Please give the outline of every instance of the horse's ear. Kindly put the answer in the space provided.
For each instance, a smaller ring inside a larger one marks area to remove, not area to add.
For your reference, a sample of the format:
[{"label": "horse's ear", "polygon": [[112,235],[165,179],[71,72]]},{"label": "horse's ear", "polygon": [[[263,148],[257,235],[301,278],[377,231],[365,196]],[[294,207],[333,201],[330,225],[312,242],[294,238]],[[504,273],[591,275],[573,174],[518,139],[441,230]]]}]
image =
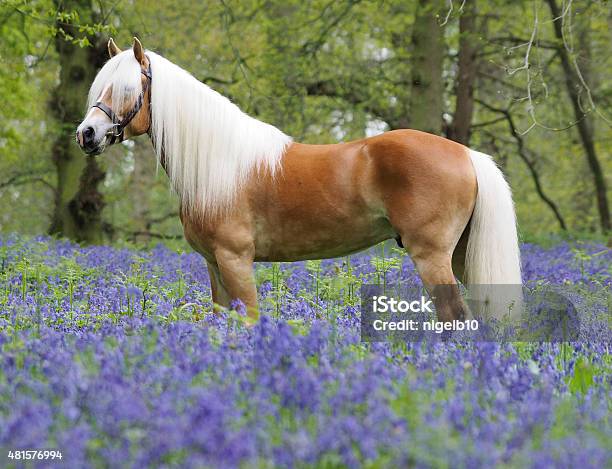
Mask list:
[{"label": "horse's ear", "polygon": [[137,59],[140,64],[144,66],[146,62],[145,57],[145,52],[143,47],[141,43],[138,38],[134,37],[133,50],[135,58]]},{"label": "horse's ear", "polygon": [[108,49],[109,55],[111,58],[118,54],[122,52],[120,48],[116,45],[113,39],[114,38],[110,38],[108,42]]}]

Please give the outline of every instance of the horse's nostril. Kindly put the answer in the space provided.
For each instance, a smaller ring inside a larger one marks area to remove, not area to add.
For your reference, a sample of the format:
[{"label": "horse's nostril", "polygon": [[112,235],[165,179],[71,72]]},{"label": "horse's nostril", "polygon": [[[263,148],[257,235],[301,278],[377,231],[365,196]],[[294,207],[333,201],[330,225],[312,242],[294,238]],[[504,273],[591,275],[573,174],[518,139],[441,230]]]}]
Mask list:
[{"label": "horse's nostril", "polygon": [[84,141],[87,142],[93,139],[94,135],[94,130],[91,126],[86,128],[85,129],[83,132]]}]

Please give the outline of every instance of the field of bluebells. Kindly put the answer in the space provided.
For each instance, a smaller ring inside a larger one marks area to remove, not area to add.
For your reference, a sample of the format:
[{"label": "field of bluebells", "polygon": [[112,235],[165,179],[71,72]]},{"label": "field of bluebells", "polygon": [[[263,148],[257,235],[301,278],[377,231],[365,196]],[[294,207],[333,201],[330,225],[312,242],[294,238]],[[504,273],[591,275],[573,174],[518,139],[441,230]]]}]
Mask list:
[{"label": "field of bluebells", "polygon": [[560,243],[551,248],[523,244],[524,280],[529,289],[551,284],[564,286],[585,321],[580,342],[549,344],[364,343],[360,342],[359,289],[362,282],[419,282],[411,262],[396,249],[378,247],[350,258],[316,262],[259,265],[256,270],[263,318],[250,328],[239,304],[231,311],[211,315],[209,280],[204,261],[195,253],[178,253],[160,245],[148,251],[101,246],[86,247],[46,238],[0,237],[0,467],[21,465],[6,457],[10,449],[59,449],[63,460],[37,462],[36,467],[224,467],[257,468],[296,467],[532,467],[603,468],[612,465],[612,429],[610,423],[612,380],[610,297],[612,285],[612,252],[600,244]]}]

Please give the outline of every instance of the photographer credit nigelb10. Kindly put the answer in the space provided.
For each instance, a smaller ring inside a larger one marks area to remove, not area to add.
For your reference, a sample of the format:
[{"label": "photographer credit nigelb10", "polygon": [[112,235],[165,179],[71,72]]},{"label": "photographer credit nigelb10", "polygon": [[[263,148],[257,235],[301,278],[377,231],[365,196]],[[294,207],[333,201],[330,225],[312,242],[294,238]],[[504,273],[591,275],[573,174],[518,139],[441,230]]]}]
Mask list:
[{"label": "photographer credit nigelb10", "polygon": [[[375,331],[430,331],[440,334],[446,331],[474,331],[478,330],[479,324],[478,320],[472,319],[463,321],[455,320],[448,322],[438,322],[433,319],[424,321],[407,318],[400,319],[395,317],[393,319],[387,320],[379,318],[373,320],[372,326]],[[422,295],[419,300],[400,300],[383,295],[372,297],[372,313],[433,313],[432,302]]]}]

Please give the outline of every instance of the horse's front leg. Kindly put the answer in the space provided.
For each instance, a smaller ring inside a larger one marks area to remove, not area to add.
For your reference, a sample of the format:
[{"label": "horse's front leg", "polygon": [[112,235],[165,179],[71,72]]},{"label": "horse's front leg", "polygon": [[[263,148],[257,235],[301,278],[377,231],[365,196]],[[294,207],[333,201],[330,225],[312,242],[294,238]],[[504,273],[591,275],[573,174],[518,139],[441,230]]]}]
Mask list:
[{"label": "horse's front leg", "polygon": [[[258,319],[257,295],[253,267],[253,263],[254,255],[251,249],[237,250],[221,247],[214,251],[216,263],[213,267],[216,272],[218,285],[216,295],[213,289],[213,298],[218,295],[219,301],[223,301],[227,304],[218,303],[228,307],[231,300],[238,299],[244,303],[247,309],[247,313],[251,318]],[[211,286],[213,281],[213,276],[211,276]],[[209,263],[209,271],[211,270]]]},{"label": "horse's front leg", "polygon": [[207,260],[207,264],[209,275],[210,280],[211,290],[213,305],[214,309],[217,310],[214,306],[217,305],[224,307],[229,307],[231,302],[229,295],[221,281],[219,267],[216,262],[212,262]]}]

